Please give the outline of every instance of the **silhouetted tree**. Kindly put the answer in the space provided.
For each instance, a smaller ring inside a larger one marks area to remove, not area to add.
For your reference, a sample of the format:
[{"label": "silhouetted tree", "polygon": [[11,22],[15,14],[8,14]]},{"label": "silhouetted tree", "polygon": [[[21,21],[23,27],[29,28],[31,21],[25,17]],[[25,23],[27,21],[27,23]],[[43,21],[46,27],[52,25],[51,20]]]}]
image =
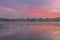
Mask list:
[{"label": "silhouetted tree", "polygon": [[43,22],[45,20],[43,18],[39,18],[38,21]]}]

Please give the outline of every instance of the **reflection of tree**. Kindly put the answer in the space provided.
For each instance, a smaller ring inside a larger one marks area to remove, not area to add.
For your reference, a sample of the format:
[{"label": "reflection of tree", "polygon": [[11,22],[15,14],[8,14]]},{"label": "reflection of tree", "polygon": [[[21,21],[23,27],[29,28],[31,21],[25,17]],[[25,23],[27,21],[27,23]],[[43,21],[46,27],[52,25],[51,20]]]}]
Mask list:
[{"label": "reflection of tree", "polygon": [[0,24],[0,32],[4,31],[3,30],[3,26],[4,25]]}]

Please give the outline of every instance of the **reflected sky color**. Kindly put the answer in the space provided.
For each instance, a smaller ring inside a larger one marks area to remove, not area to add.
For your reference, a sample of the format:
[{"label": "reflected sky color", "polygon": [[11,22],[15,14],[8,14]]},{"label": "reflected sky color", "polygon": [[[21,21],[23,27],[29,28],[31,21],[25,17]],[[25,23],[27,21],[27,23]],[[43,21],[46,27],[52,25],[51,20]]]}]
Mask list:
[{"label": "reflected sky color", "polygon": [[0,0],[0,17],[7,18],[18,18],[23,17],[21,18],[32,17],[60,17],[60,0]]},{"label": "reflected sky color", "polygon": [[[31,23],[27,23],[27,22],[19,23],[19,22],[14,22],[14,23],[12,22],[12,23],[11,22],[10,23],[8,22],[5,24],[4,25],[2,24],[3,25],[3,29],[1,29],[1,31],[0,31],[0,38],[1,40],[23,40],[26,39],[26,40],[30,40],[31,39],[31,40],[45,40],[46,39],[46,40],[59,40],[60,39],[60,24],[57,23],[52,23],[52,24],[51,23],[46,23],[45,26],[44,23],[42,24],[41,23],[38,23],[39,22],[35,23],[33,22],[34,24]],[[23,23],[25,23],[23,24]],[[38,23],[38,24],[37,23]]]}]

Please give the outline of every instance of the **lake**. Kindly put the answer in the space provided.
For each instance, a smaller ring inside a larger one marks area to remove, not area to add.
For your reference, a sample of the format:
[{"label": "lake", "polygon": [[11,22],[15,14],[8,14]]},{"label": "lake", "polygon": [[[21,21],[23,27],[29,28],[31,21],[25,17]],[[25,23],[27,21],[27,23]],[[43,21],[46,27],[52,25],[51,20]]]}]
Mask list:
[{"label": "lake", "polygon": [[0,22],[0,40],[60,40],[60,22]]}]

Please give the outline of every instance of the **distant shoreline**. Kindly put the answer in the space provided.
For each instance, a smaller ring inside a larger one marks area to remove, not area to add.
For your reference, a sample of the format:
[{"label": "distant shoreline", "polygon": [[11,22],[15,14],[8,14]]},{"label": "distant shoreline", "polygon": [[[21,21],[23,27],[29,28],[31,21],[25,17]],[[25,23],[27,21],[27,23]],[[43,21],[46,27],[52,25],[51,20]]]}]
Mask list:
[{"label": "distant shoreline", "polygon": [[20,18],[12,19],[0,18],[0,22],[60,22],[60,17],[55,17],[57,18],[25,18],[27,19],[23,18]]}]

